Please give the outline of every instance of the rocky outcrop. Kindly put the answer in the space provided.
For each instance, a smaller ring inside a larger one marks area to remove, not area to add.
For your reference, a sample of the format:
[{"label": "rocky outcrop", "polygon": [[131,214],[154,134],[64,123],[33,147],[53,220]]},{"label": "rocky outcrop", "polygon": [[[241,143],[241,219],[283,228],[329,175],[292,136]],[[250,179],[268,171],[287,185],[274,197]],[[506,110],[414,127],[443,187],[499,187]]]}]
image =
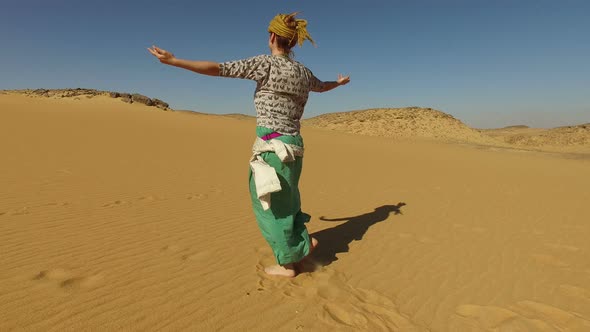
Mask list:
[{"label": "rocky outcrop", "polygon": [[153,98],[152,100],[154,104],[154,106],[159,107],[157,108],[165,109],[165,110],[169,109],[169,104],[159,99]]},{"label": "rocky outcrop", "polygon": [[132,94],[131,97],[132,101],[136,103],[139,103],[144,104],[148,106],[153,106],[154,104],[152,100],[150,98],[140,94]]},{"label": "rocky outcrop", "polygon": [[135,93],[134,94],[118,92],[95,90],[97,89],[74,88],[76,89],[40,89],[14,90],[12,91],[23,93],[26,95],[57,98],[75,98],[79,99],[81,97],[92,98],[96,96],[108,96],[112,98],[117,98],[126,103],[137,103],[152,107],[156,107],[163,110],[171,110],[169,104],[159,99],[146,97],[148,96]]}]

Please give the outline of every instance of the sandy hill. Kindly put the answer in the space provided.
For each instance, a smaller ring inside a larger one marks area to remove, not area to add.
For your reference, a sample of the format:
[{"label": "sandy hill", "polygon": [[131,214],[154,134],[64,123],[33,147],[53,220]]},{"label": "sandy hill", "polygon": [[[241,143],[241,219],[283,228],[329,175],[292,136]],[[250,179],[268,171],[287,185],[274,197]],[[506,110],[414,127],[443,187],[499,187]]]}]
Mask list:
[{"label": "sandy hill", "polygon": [[109,96],[51,98],[2,93],[0,103],[0,331],[498,331],[590,331],[590,227],[588,159],[566,159],[560,155],[526,151],[482,149],[465,144],[365,136],[305,127],[306,157],[301,183],[302,208],[313,217],[306,227],[321,243],[295,279],[282,279],[264,275],[262,267],[274,263],[273,255],[258,229],[252,213],[248,191],[248,166],[255,123],[230,117],[158,111],[141,103],[125,103]]},{"label": "sandy hill", "polygon": [[473,129],[464,124],[459,120],[448,114],[431,108],[409,107],[405,108],[396,108],[374,109],[326,114],[304,120],[304,124],[312,127],[372,136],[404,138],[425,138],[448,141],[467,142],[482,144],[499,144],[500,142]]},{"label": "sandy hill", "polygon": [[524,126],[514,126],[498,129],[479,130],[484,134],[500,139],[509,144],[521,147],[545,147],[547,148],[590,147],[590,123],[571,126],[566,126],[548,129],[536,128],[531,128]]},{"label": "sandy hill", "polygon": [[375,136],[401,138],[422,138],[448,142],[459,142],[505,148],[586,154],[590,153],[590,125],[586,124],[548,129],[532,128],[522,125],[518,125],[497,129],[479,129],[471,128],[449,114],[430,108],[409,107],[403,108],[373,109],[326,114],[304,120],[303,124],[311,127],[370,136]]}]

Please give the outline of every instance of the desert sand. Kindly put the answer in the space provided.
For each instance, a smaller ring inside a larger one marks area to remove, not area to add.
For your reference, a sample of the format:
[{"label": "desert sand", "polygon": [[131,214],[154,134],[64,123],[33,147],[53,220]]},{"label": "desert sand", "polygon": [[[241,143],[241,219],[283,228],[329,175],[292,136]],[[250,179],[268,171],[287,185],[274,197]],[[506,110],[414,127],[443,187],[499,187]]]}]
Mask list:
[{"label": "desert sand", "polygon": [[[275,262],[255,223],[248,196],[248,160],[256,122],[252,118],[166,111],[101,95],[72,97],[40,96],[0,91],[0,308],[0,330],[61,331],[109,330],[114,331],[243,331],[590,331],[590,159],[586,140],[557,139],[541,144],[514,144],[501,138],[515,133],[488,135],[472,128],[463,128],[443,114],[418,112],[414,122],[425,128],[437,128],[449,135],[389,135],[383,119],[391,113],[386,110],[370,113],[375,118],[342,117],[356,133],[333,129],[344,124],[325,119],[304,122],[306,153],[301,185],[303,210],[314,217],[307,228],[321,243],[299,275],[291,279],[265,276],[261,268]],[[362,124],[384,130],[363,132]],[[575,135],[585,135],[583,127]]]}]

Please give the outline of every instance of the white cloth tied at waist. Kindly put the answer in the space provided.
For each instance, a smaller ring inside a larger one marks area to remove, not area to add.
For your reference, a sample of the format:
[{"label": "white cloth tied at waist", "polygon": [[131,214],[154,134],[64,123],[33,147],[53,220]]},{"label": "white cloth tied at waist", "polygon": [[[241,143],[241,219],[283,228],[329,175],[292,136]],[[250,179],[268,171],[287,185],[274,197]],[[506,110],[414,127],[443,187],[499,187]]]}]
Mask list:
[{"label": "white cloth tied at waist", "polygon": [[257,137],[252,148],[253,154],[250,160],[250,165],[254,178],[256,188],[257,196],[264,210],[268,210],[271,205],[271,193],[278,192],[282,189],[275,169],[263,160],[260,154],[264,152],[274,152],[283,163],[295,161],[295,157],[303,157],[304,149],[296,145],[288,144],[276,139],[265,141]]}]

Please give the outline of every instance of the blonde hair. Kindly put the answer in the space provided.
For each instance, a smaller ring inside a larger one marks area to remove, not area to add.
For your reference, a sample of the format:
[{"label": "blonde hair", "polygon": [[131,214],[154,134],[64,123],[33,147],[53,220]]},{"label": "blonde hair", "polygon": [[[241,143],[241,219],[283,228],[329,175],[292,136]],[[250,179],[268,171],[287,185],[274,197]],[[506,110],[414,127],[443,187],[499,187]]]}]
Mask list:
[{"label": "blonde hair", "polygon": [[295,16],[299,13],[295,12],[290,14],[278,14],[270,21],[268,29],[269,33],[274,33],[277,37],[277,43],[280,48],[289,51],[289,55],[293,55],[291,49],[297,44],[299,44],[301,48],[305,40],[309,40],[315,47],[315,43],[311,37],[307,30],[307,20],[301,19],[296,19]]}]

